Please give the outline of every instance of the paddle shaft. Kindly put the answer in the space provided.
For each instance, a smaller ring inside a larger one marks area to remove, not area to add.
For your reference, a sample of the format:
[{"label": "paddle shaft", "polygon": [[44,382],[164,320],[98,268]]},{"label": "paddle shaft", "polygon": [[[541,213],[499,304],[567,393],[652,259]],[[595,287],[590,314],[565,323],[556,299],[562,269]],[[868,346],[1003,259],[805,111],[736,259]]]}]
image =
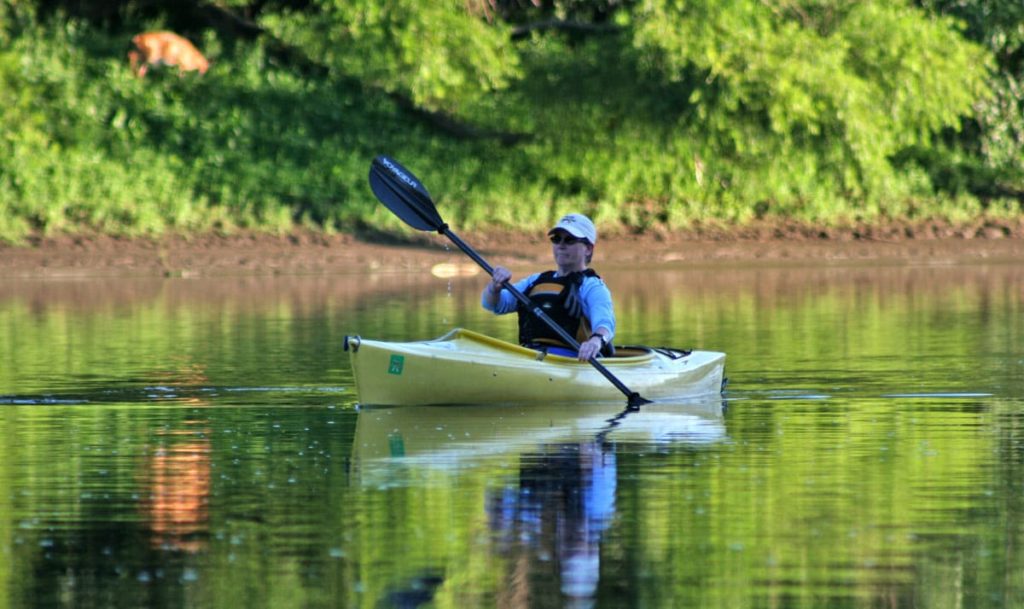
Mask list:
[{"label": "paddle shaft", "polygon": [[[578,351],[580,347],[579,343],[567,331],[548,316],[541,308],[537,306],[524,294],[508,281],[504,280],[501,285],[513,295],[519,303],[528,308],[528,310],[558,334],[565,343]],[[650,402],[637,393],[632,391],[600,363],[596,357],[591,357],[589,363],[627,397],[629,405],[633,407]],[[450,240],[489,274],[493,277],[494,271],[490,264],[471,247],[459,238],[445,223],[437,230]]]}]

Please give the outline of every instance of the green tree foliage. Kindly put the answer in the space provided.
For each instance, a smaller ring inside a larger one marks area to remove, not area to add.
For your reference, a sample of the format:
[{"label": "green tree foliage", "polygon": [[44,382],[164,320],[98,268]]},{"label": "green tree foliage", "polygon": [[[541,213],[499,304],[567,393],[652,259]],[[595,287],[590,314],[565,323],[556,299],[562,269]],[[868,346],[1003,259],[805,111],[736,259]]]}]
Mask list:
[{"label": "green tree foliage", "polygon": [[[946,178],[947,168],[981,158],[1008,166],[1020,134],[1001,88],[1015,87],[1021,58],[1009,7],[1000,27],[983,27],[939,1],[915,6],[908,0],[442,0],[321,0],[254,3],[238,0],[216,5],[125,1],[97,7],[48,1],[45,17],[35,17],[38,4],[0,0],[0,117],[6,127],[0,136],[0,235],[13,240],[29,231],[93,229],[133,233],[249,226],[279,229],[298,221],[341,230],[395,225],[369,195],[364,179],[369,158],[384,151],[401,159],[440,193],[447,217],[466,229],[486,224],[538,228],[569,208],[592,213],[603,226],[642,230],[659,225],[670,229],[704,221],[740,222],[766,214],[826,223],[924,214],[958,217],[980,214],[983,204]],[[214,62],[208,74],[179,77],[170,69],[137,80],[127,71],[123,54],[133,32],[168,27],[188,35]],[[974,123],[985,125],[982,138],[969,129],[957,140],[948,134]]]},{"label": "green tree foliage", "polygon": [[997,171],[997,179],[1016,183],[1016,189],[1024,192],[1024,91],[1024,3],[1014,0],[920,0],[920,4],[928,11],[956,17],[966,24],[965,35],[986,47],[994,57],[997,69],[991,75],[989,83],[994,94],[979,101],[972,119],[977,122],[979,133],[972,133],[965,144],[976,148],[984,165]]},{"label": "green tree foliage", "polygon": [[982,49],[963,42],[950,19],[934,19],[899,2],[880,1],[795,3],[647,0],[637,14],[635,44],[648,55],[648,64],[668,80],[683,82],[693,90],[689,100],[696,107],[700,120],[741,156],[762,152],[774,155],[792,147],[815,149],[818,158],[830,160],[844,188],[853,195],[880,194],[895,182],[890,157],[902,147],[924,143],[943,128],[957,126],[959,120],[984,93],[984,68],[989,63]]},{"label": "green tree foliage", "polygon": [[432,2],[401,0],[382,2],[375,0],[314,0],[305,10],[270,14],[263,21],[278,37],[303,50],[341,76],[357,78],[366,84],[408,96],[418,105],[431,109],[455,109],[463,102],[505,87],[511,79],[518,76],[516,54],[510,50],[509,32],[498,24],[489,24],[466,10],[463,0],[440,0]]}]

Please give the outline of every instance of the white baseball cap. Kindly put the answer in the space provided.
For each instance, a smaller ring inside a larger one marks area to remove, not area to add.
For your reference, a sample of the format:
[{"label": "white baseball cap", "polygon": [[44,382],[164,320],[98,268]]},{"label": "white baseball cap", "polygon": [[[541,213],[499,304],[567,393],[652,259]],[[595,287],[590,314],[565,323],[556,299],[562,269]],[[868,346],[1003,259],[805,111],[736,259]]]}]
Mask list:
[{"label": "white baseball cap", "polygon": [[597,238],[597,234],[596,229],[593,223],[587,216],[577,213],[571,213],[561,218],[555,226],[548,231],[549,235],[560,229],[578,238],[585,239],[592,245],[596,244]]}]

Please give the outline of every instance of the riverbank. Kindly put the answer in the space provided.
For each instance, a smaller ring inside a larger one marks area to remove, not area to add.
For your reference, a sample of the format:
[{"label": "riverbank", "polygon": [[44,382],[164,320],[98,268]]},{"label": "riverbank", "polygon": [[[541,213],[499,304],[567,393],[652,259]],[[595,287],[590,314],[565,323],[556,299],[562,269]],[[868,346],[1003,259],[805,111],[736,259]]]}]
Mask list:
[{"label": "riverbank", "polygon": [[[246,233],[128,239],[101,235],[51,236],[34,238],[24,246],[0,246],[0,277],[165,276],[169,277],[380,272],[410,272],[473,273],[476,267],[441,235],[408,232],[400,235],[359,236],[298,231],[284,235]],[[595,256],[595,268],[688,264],[766,264],[877,261],[936,264],[976,261],[1024,261],[1024,219],[1016,222],[988,222],[962,226],[930,223],[836,229],[780,223],[747,226],[742,228],[704,227],[684,232],[602,235]],[[513,267],[532,267],[550,262],[550,250],[542,235],[495,233],[459,233],[491,263]]]}]

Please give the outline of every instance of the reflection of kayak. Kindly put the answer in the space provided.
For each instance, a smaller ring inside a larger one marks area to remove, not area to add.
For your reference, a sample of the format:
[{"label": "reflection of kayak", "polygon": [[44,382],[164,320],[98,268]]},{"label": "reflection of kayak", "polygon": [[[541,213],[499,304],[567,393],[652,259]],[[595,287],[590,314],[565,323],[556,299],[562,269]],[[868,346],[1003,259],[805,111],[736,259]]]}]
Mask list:
[{"label": "reflection of kayak", "polygon": [[[467,330],[456,328],[440,338],[426,341],[401,343],[366,340],[356,337],[345,337],[345,349],[350,351],[359,403],[373,405],[473,404],[538,402],[622,401],[622,394],[590,364],[557,355],[549,355]],[[641,347],[619,347],[615,356],[601,359],[605,367],[633,391],[649,399],[672,398],[718,395],[721,390],[725,357],[724,353]]]},{"label": "reflection of kayak", "polygon": [[622,407],[605,403],[568,404],[562,403],[489,406],[416,406],[397,408],[361,408],[358,416],[353,450],[355,462],[365,464],[379,460],[423,461],[435,467],[456,466],[465,458],[528,451],[543,445],[571,442],[594,442],[596,438],[617,443],[667,443],[708,444],[726,439],[722,400],[716,397],[682,402],[645,404],[636,411],[624,413]]}]

